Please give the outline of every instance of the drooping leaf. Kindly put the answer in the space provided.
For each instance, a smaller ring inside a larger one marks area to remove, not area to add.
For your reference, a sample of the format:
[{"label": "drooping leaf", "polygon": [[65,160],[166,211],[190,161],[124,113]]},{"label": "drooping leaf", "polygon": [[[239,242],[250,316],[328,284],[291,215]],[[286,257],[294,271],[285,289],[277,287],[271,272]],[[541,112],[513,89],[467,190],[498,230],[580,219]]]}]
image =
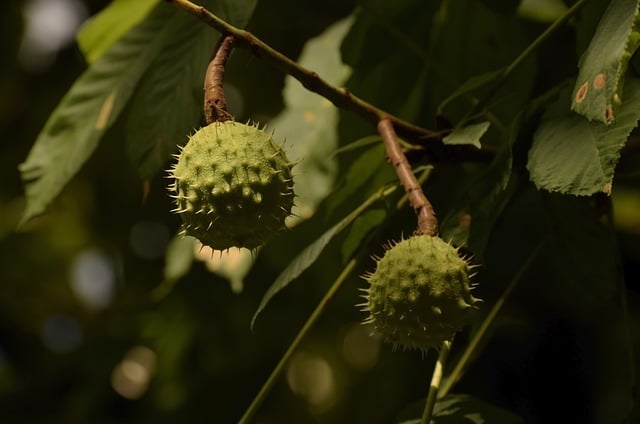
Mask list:
[{"label": "drooping leaf", "polygon": [[[146,180],[150,179],[165,166],[170,154],[175,151],[176,145],[185,143],[188,135],[197,130],[203,113],[203,80],[206,67],[212,56],[219,34],[211,28],[194,19],[191,15],[181,12],[179,18],[172,21],[165,30],[172,35],[166,39],[161,52],[149,67],[132,99],[130,112],[127,119],[126,144],[127,157],[135,164],[142,179]],[[250,17],[257,1],[252,0],[217,2],[209,0],[200,3],[216,13],[220,17],[239,27],[244,26]],[[223,4],[233,2],[236,8],[233,15],[228,14],[227,9]]]},{"label": "drooping leaf", "polygon": [[572,109],[590,120],[594,120],[609,124],[617,118],[618,108],[624,99],[622,89],[625,74],[630,57],[640,45],[640,16],[639,12],[640,0],[612,0],[606,10],[587,49],[581,57],[579,65],[580,70],[572,94]]},{"label": "drooping leaf", "polygon": [[104,133],[114,122],[124,107],[143,73],[163,46],[168,23],[180,15],[173,7],[161,4],[151,13],[149,17],[119,40],[93,65],[79,77],[49,118],[39,135],[26,160],[20,167],[25,187],[27,205],[21,221],[23,223],[43,212],[94,151]]},{"label": "drooping leaf", "polygon": [[488,129],[491,123],[487,122],[480,122],[482,123],[473,124],[458,128],[455,129],[443,139],[443,144],[454,145],[472,145],[480,150],[481,146],[480,139]]},{"label": "drooping leaf", "polygon": [[[512,412],[478,399],[473,396],[464,394],[451,394],[436,402],[431,419],[431,423],[440,424],[457,424],[461,423],[478,424],[490,423],[511,424],[523,424],[524,420],[519,416]],[[424,406],[424,401],[415,404],[408,408],[399,418],[398,424],[419,424],[421,421],[422,409]]]},{"label": "drooping leaf", "polygon": [[145,17],[158,2],[160,0],[139,0],[135,1],[125,0],[114,0],[102,11],[85,22],[77,34],[77,40],[79,47],[86,59],[88,63],[93,64],[112,44],[123,36],[128,31]]},{"label": "drooping leaf", "polygon": [[[532,181],[540,188],[550,191],[576,195],[589,195],[599,192],[610,193],[615,167],[619,158],[620,151],[628,137],[640,118],[640,80],[628,79],[625,85],[625,102],[621,105],[615,122],[609,125],[594,121],[590,122],[580,116],[573,115],[565,108],[566,114],[547,113],[544,117],[533,138],[533,144],[529,152],[528,168]],[[568,102],[561,93],[560,102]],[[552,105],[554,111],[563,108]]]},{"label": "drooping leaf", "polygon": [[[319,201],[328,194],[336,174],[335,158],[331,155],[337,145],[337,132],[336,128],[338,115],[337,109],[327,100],[309,91],[292,77],[288,76],[285,80],[285,85],[283,93],[286,108],[268,124],[276,130],[276,135],[285,139],[289,159],[300,162],[295,167],[296,202],[294,213],[307,217],[311,215]],[[313,70],[330,83],[338,86],[342,85],[350,73],[350,68],[342,63],[338,48],[353,22],[354,17],[350,16],[333,24],[317,37],[307,42],[298,60],[300,65]]]},{"label": "drooping leaf", "polygon": [[325,232],[317,239],[302,250],[287,266],[279,275],[269,288],[263,297],[251,321],[251,327],[253,327],[257,318],[273,297],[304,272],[307,268],[313,264],[333,238],[345,229],[375,202],[394,191],[396,187],[391,187],[384,190],[380,190],[374,195],[370,197],[363,203],[340,221]]}]

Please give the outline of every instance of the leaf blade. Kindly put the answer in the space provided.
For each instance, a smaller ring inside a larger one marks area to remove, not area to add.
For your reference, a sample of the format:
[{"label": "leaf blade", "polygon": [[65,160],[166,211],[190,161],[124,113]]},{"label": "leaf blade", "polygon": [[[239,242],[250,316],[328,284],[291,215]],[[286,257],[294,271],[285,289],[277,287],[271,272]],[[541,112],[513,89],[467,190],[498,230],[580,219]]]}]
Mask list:
[{"label": "leaf blade", "polygon": [[640,0],[613,0],[607,8],[586,51],[582,55],[579,64],[579,72],[572,95],[571,109],[584,116],[589,120],[594,120],[609,124],[614,120],[614,108],[618,107],[622,94],[622,89],[624,77],[629,58],[640,45],[640,16],[639,12]]},{"label": "leaf blade", "polygon": [[95,63],[108,49],[112,45],[134,26],[144,18],[158,2],[158,0],[139,0],[134,2],[127,0],[115,0],[106,7],[106,8],[83,24],[78,33],[76,38],[80,49],[87,61],[91,64]]},{"label": "leaf blade", "polygon": [[[131,109],[126,121],[127,133],[125,143],[126,155],[137,168],[142,180],[150,180],[164,167],[171,153],[175,151],[176,145],[185,143],[187,134],[195,131],[199,126],[202,114],[203,94],[202,88],[205,70],[213,52],[218,34],[207,26],[194,21],[192,16],[182,12],[166,31],[172,35],[167,38],[162,50],[148,69],[131,102]],[[209,0],[202,5],[215,11],[219,17],[226,20],[239,27],[246,25],[258,0],[215,2]],[[234,3],[235,8],[231,13],[225,4]]]},{"label": "leaf blade", "polygon": [[287,266],[278,276],[264,295],[258,307],[251,320],[251,328],[253,328],[257,318],[274,296],[285,288],[291,282],[299,276],[309,267],[313,264],[333,238],[345,229],[369,207],[378,200],[387,196],[396,190],[397,186],[393,186],[388,188],[380,190],[369,198],[358,207],[324,233],[313,242],[304,248]]},{"label": "leaf blade", "polygon": [[590,122],[579,116],[564,114],[557,116],[546,116],[535,133],[527,164],[531,179],[538,188],[562,193],[582,196],[602,192],[610,192],[616,165],[618,161],[621,149],[640,118],[640,79],[628,79],[626,83],[626,101],[620,108],[616,121],[609,126],[600,122]]},{"label": "leaf blade", "polygon": [[164,24],[175,15],[169,6],[158,6],[146,20],[119,40],[103,57],[80,76],[61,101],[45,124],[26,159],[19,167],[25,188],[26,206],[19,225],[42,213],[94,151],[104,133],[114,122],[123,109],[146,68],[161,47],[158,34],[162,34]]}]

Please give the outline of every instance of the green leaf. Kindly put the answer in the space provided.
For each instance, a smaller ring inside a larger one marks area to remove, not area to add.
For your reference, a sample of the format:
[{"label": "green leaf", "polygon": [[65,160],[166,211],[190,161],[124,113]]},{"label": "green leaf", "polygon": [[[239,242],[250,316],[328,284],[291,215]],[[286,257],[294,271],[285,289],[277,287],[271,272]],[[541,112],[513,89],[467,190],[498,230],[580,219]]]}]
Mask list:
[{"label": "green leaf", "polygon": [[[547,113],[535,133],[529,155],[527,167],[531,178],[537,187],[550,191],[576,195],[589,195],[599,192],[610,193],[612,180],[621,149],[640,118],[640,79],[629,79],[626,83],[625,91],[626,101],[621,105],[616,121],[610,126],[599,122],[589,122],[582,117],[573,115],[568,110],[565,114]],[[549,110],[562,109],[552,105]],[[562,94],[559,102],[567,101]]]},{"label": "green leaf", "polygon": [[580,59],[579,72],[572,95],[572,109],[590,120],[595,120],[605,123],[610,123],[617,119],[617,110],[622,100],[622,86],[629,59],[640,44],[640,29],[639,0],[612,0],[605,12],[598,26],[589,46]]},{"label": "green leaf", "polygon": [[92,66],[79,77],[49,118],[39,135],[26,160],[20,167],[26,191],[26,208],[22,217],[21,224],[43,212],[94,151],[104,133],[114,122],[126,104],[141,76],[163,46],[167,26],[178,16],[175,9],[167,5],[159,5],[148,18],[118,41]]},{"label": "green leaf", "polygon": [[128,31],[145,17],[158,2],[160,0],[139,0],[135,1],[127,0],[114,0],[102,11],[85,22],[77,34],[77,41],[80,49],[88,62],[92,64],[107,51],[110,46],[124,35]]},{"label": "green leaf", "polygon": [[[134,95],[127,121],[126,142],[126,152],[130,161],[135,164],[142,179],[147,180],[153,178],[165,165],[171,153],[175,151],[177,144],[185,144],[188,133],[193,133],[199,126],[201,120],[203,104],[203,81],[206,68],[212,56],[218,34],[209,27],[195,20],[188,13],[180,13],[179,18],[172,21],[165,30],[168,34],[163,49],[148,69]],[[232,2],[237,9],[233,15],[229,15],[223,3],[209,0],[200,4],[206,7],[217,5],[220,10],[212,9],[222,18],[237,26],[244,26],[252,14],[257,0],[226,0],[226,4]]]},{"label": "green leaf", "polygon": [[[516,414],[466,394],[450,394],[443,399],[436,401],[430,422],[437,424],[457,424],[461,423],[478,424],[490,423],[511,424],[523,424],[524,420]],[[425,400],[411,405],[399,418],[397,422],[400,424],[420,424],[422,412]]]},{"label": "green leaf", "polygon": [[513,157],[512,146],[518,134],[522,120],[519,115],[513,122],[507,135],[500,146],[493,160],[490,165],[467,178],[468,184],[464,187],[465,197],[463,205],[453,209],[451,213],[445,217],[441,225],[442,238],[459,246],[466,246],[471,250],[478,261],[482,261],[484,256],[484,250],[494,225],[500,217],[503,210],[514,191],[508,186],[511,178]]},{"label": "green leaf", "polygon": [[480,150],[481,146],[480,139],[488,129],[491,123],[487,122],[480,122],[482,123],[473,124],[458,128],[455,129],[443,139],[443,144],[454,145],[472,145]]},{"label": "green leaf", "polygon": [[[295,167],[296,203],[293,213],[305,217],[311,216],[319,201],[325,197],[333,184],[337,169],[334,157],[331,154],[338,144],[336,127],[338,116],[337,109],[329,101],[306,89],[291,76],[287,76],[283,93],[286,109],[270,122],[270,126],[276,130],[276,135],[285,138],[289,158],[300,163]],[[321,34],[307,42],[298,60],[300,65],[313,70],[330,83],[339,86],[343,84],[350,74],[350,68],[342,63],[338,48],[355,19],[350,16],[333,24]]]},{"label": "green leaf", "polygon": [[285,288],[295,279],[303,273],[307,268],[313,264],[333,238],[345,229],[368,208],[374,203],[395,191],[397,185],[384,190],[380,190],[368,199],[339,222],[330,228],[312,243],[305,248],[292,260],[271,285],[263,297],[251,321],[251,327],[253,327],[257,318],[274,296]]}]

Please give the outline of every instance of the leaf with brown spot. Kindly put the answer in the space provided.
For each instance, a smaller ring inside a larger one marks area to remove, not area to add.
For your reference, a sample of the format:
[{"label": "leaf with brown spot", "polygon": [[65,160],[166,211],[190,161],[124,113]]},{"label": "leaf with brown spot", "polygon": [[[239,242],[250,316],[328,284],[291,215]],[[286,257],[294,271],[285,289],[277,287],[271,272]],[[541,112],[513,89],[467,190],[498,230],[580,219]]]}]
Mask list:
[{"label": "leaf with brown spot", "polygon": [[610,193],[615,169],[622,148],[640,118],[640,79],[627,79],[625,86],[626,101],[620,106],[615,122],[608,125],[601,122],[589,121],[570,112],[568,105],[568,90],[560,94],[559,102],[549,107],[533,137],[533,144],[529,152],[528,165],[531,179],[539,188],[554,192],[576,195],[590,195],[600,192]]},{"label": "leaf with brown spot", "polygon": [[604,14],[588,47],[582,55],[579,65],[579,72],[573,92],[572,99],[572,109],[590,120],[596,120],[610,125],[616,118],[619,103],[615,99],[621,100],[624,79],[630,58],[640,45],[640,0],[612,0]]}]

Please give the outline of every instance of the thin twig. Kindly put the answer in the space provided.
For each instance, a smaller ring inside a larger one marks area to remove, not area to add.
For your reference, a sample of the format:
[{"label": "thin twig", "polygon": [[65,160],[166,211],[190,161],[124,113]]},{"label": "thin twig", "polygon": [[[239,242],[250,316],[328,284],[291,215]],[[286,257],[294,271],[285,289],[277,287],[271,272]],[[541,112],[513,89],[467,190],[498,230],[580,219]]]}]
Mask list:
[{"label": "thin twig", "polygon": [[445,340],[442,345],[439,354],[439,356],[435,365],[430,384],[430,386],[421,421],[421,424],[429,424],[430,422],[434,407],[436,403],[438,391],[443,377],[444,367],[449,355],[451,348],[452,340]]},{"label": "thin twig", "polygon": [[517,68],[521,66],[548,38],[573,17],[589,0],[579,0],[561,16],[556,20],[541,34],[515,59],[506,67],[502,71],[498,80],[483,99],[474,106],[467,114],[464,120],[471,116],[475,115],[480,110],[484,110],[487,103],[500,89]]},{"label": "thin twig", "polygon": [[329,100],[337,107],[354,112],[375,126],[381,118],[386,117],[393,122],[396,131],[404,137],[414,140],[423,139],[433,139],[438,142],[440,138],[439,133],[418,126],[394,116],[383,110],[363,100],[352,93],[346,88],[339,88],[330,84],[316,73],[302,66],[268,45],[249,32],[233,26],[218,17],[203,7],[195,4],[188,0],[164,0],[192,14],[221,33],[233,36],[236,46],[250,50],[253,55],[270,64],[297,79],[305,88],[322,96]]},{"label": "thin twig", "polygon": [[438,222],[433,207],[424,194],[420,185],[416,178],[406,157],[399,144],[398,139],[392,122],[389,118],[385,117],[378,122],[377,127],[386,149],[387,155],[407,193],[410,204],[418,216],[418,225],[417,234],[424,234],[434,236],[438,234]]},{"label": "thin twig", "polygon": [[206,71],[204,83],[204,111],[206,123],[219,122],[233,120],[233,116],[228,111],[223,86],[225,67],[228,58],[233,47],[234,38],[230,34],[222,37],[215,54],[208,66]]},{"label": "thin twig", "polygon": [[[248,424],[254,416],[275,384],[278,378],[284,370],[285,366],[299,346],[301,342],[308,333],[324,311],[329,301],[333,298],[348,276],[353,270],[359,259],[355,254],[326,293],[307,320],[290,345],[266,381],[241,418],[238,424]],[[381,189],[368,198],[360,207],[363,212],[376,201],[385,198],[395,191],[398,186],[394,185],[393,186]],[[408,200],[407,195],[403,195],[398,201],[395,206],[396,211],[403,208]],[[424,182],[430,176],[432,168],[428,168],[421,173],[418,182]]]}]

